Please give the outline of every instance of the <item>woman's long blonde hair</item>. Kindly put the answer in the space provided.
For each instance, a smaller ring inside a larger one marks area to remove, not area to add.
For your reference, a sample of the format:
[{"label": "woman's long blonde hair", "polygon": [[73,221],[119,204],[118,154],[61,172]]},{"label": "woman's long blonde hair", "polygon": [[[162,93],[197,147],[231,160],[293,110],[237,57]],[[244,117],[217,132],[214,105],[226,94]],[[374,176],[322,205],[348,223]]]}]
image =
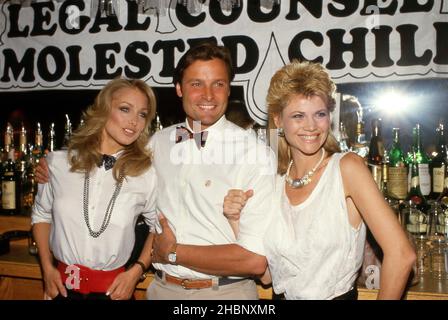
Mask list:
[{"label": "woman's long blonde hair", "polygon": [[[321,64],[309,62],[301,62],[294,60],[276,72],[272,78],[270,84],[267,97],[268,117],[268,129],[278,130],[274,120],[274,116],[279,116],[290,100],[293,96],[302,95],[306,97],[319,96],[326,103],[328,111],[332,112],[335,107],[335,97],[336,87],[327,71]],[[291,158],[291,154],[290,147],[284,136],[278,138],[278,174],[285,174]],[[323,147],[330,155],[336,152],[340,152],[339,144],[330,131]],[[270,145],[275,145],[272,140]]]},{"label": "woman's long blonde hair", "polygon": [[141,174],[151,166],[152,160],[152,156],[150,152],[146,147],[149,141],[150,133],[150,125],[155,116],[156,108],[156,98],[152,89],[144,82],[140,80],[132,80],[119,78],[111,81],[101,90],[95,99],[94,104],[90,106],[83,114],[84,123],[75,131],[70,140],[68,151],[68,155],[72,172],[89,172],[97,166],[101,161],[102,154],[99,152],[101,144],[102,134],[111,111],[111,102],[114,94],[119,90],[125,88],[137,89],[147,97],[148,109],[148,115],[145,120],[145,125],[144,129],[136,141],[125,147],[123,152],[117,161],[113,168],[113,176],[117,181],[120,175],[127,176],[137,176]]}]

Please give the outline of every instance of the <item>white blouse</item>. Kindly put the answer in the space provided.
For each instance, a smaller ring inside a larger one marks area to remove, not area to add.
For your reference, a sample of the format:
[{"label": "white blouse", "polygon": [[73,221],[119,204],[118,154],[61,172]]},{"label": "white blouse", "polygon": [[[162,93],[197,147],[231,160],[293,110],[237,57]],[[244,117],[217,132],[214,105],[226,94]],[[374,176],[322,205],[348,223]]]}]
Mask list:
[{"label": "white blouse", "polygon": [[[32,224],[41,223],[48,223],[52,224],[50,236],[50,247],[56,259],[68,265],[73,264],[78,264],[97,270],[112,270],[123,266],[130,257],[135,241],[135,231],[134,227],[139,214],[143,214],[148,225],[153,226],[157,217],[155,208],[156,192],[156,174],[152,167],[143,174],[137,177],[127,177],[124,181],[120,192],[116,199],[108,227],[99,237],[93,238],[90,234],[85,220],[83,208],[84,174],[71,172],[66,151],[57,151],[49,154],[47,158],[50,174],[50,182],[45,184],[39,184],[38,191],[33,208],[32,219]],[[90,224],[92,231],[98,231],[104,219],[107,207],[114,191],[116,182],[112,175],[112,169],[106,171],[103,166],[93,170],[90,174],[90,178],[88,202],[88,211]]]},{"label": "white blouse", "polygon": [[273,221],[265,238],[265,245],[272,278],[274,291],[279,294],[284,293],[286,299],[332,299],[352,289],[362,264],[366,230],[363,222],[355,229],[350,225],[339,163],[343,155],[338,153],[333,155],[319,181],[310,195],[304,202],[296,206],[290,204],[285,192],[285,176],[279,177],[277,181],[280,190],[278,194],[279,204],[279,212]]}]

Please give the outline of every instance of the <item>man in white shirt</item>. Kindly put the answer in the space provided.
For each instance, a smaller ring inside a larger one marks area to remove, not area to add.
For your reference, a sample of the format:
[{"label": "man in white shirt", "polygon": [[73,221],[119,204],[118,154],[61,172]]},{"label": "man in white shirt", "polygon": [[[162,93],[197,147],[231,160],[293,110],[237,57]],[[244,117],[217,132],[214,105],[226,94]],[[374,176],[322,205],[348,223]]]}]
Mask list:
[{"label": "man in white shirt", "polygon": [[[150,143],[154,156],[154,164],[158,178],[158,192],[157,204],[159,212],[163,213],[154,242],[153,261],[157,270],[155,279],[148,288],[147,295],[148,299],[258,299],[255,282],[250,278],[264,273],[267,264],[262,239],[272,213],[272,196],[274,187],[275,163],[272,153],[265,145],[257,142],[255,137],[227,120],[224,115],[230,92],[230,83],[234,76],[229,51],[224,47],[207,43],[192,48],[180,59],[173,78],[177,94],[181,98],[187,118],[185,123],[169,127],[155,134]],[[223,200],[229,189],[253,190],[254,194],[241,216],[239,233],[236,238],[223,212]]]}]

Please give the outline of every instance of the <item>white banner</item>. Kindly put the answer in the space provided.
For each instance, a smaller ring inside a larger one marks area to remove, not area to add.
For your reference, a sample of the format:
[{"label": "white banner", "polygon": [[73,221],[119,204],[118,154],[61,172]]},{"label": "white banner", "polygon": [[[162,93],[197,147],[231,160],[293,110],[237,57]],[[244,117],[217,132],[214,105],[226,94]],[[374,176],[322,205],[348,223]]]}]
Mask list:
[{"label": "white banner", "polygon": [[71,0],[39,1],[23,6],[14,1],[4,1],[0,5],[0,91],[14,91],[40,89],[96,89],[117,76],[143,79],[152,86],[172,86],[172,73],[179,58],[193,44],[206,38],[212,38],[230,49],[235,65],[236,75],[233,85],[244,86],[245,101],[253,118],[262,124],[266,118],[265,98],[270,79],[275,70],[294,58],[318,61],[327,67],[336,83],[408,79],[448,76],[448,0],[332,0],[284,0],[270,8],[261,5],[262,0],[241,1],[241,6],[223,12],[217,0],[206,0],[199,13],[191,13],[175,0],[168,1],[170,8],[161,16],[139,14],[136,0],[117,0],[116,15],[109,16],[100,10],[92,9],[91,1]]}]

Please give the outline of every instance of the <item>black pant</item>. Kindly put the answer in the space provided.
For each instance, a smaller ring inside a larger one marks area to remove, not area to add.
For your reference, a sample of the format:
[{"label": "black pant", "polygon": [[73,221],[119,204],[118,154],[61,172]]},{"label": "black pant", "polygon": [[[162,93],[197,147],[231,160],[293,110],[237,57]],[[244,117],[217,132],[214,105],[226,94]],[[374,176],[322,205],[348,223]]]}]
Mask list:
[{"label": "black pant", "polygon": [[67,300],[111,300],[109,295],[108,297],[105,293],[94,292],[86,294],[79,293],[72,290],[67,290],[67,297],[65,297],[60,294],[59,294],[52,300],[60,300],[58,301]]},{"label": "black pant", "polygon": [[358,298],[358,291],[356,285],[354,288],[347,292],[337,297],[333,298],[333,300],[357,300]]}]

